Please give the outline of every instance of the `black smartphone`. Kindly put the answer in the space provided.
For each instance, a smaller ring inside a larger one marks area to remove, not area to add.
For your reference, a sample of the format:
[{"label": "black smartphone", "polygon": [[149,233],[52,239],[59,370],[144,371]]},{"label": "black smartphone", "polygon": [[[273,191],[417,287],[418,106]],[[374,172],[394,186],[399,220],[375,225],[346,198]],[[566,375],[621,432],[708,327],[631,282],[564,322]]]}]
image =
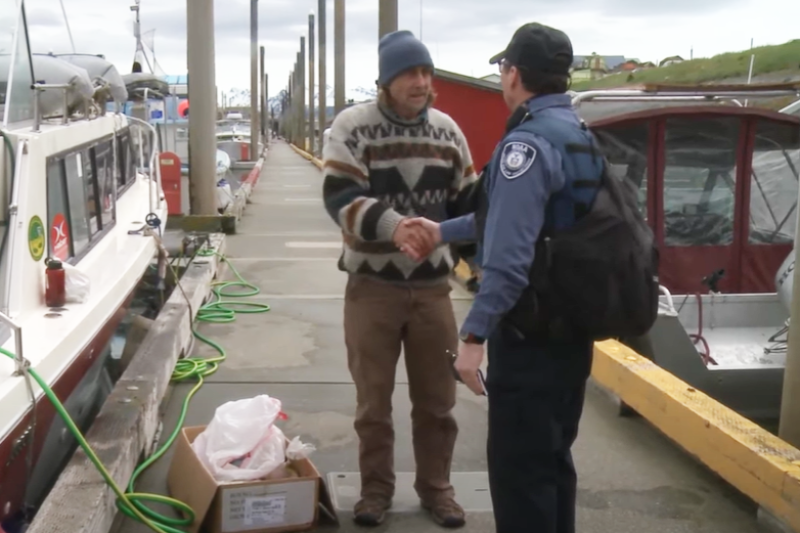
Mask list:
[{"label": "black smartphone", "polygon": [[[458,372],[455,368],[455,362],[458,356],[458,354],[451,351],[447,349],[447,353],[450,358],[452,372],[457,382],[464,384],[463,380]],[[481,369],[478,369],[477,372],[479,381],[481,385],[483,391],[483,395],[488,397],[484,376]]]}]

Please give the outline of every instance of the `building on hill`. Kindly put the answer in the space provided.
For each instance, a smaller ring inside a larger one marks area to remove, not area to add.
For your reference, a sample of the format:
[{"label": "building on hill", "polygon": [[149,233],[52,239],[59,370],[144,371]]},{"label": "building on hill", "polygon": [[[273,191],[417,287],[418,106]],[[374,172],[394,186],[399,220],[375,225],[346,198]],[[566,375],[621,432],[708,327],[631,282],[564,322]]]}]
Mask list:
[{"label": "building on hill", "polygon": [[677,56],[672,56],[665,58],[659,62],[658,66],[659,68],[664,67],[683,62],[685,60],[681,56],[675,55]]},{"label": "building on hill", "polygon": [[599,79],[618,69],[626,60],[624,56],[604,56],[593,53],[591,55],[585,56],[574,56],[571,72],[573,81],[586,81]]},{"label": "building on hill", "polygon": [[631,72],[636,70],[640,65],[639,59],[629,59],[617,66],[612,72]]},{"label": "building on hill", "polygon": [[574,55],[572,67],[575,70],[592,69],[603,70],[607,72],[613,70],[626,61],[625,56],[617,55],[608,55],[604,56],[593,53],[590,55]]}]

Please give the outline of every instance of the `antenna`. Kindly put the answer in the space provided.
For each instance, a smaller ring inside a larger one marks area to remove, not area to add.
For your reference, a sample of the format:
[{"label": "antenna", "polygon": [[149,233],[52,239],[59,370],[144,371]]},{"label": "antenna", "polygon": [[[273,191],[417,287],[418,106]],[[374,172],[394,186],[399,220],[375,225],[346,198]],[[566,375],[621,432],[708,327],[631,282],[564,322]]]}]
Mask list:
[{"label": "antenna", "polygon": [[72,34],[64,4],[64,0],[60,0],[60,3],[66,27],[72,48],[73,53],[76,53],[76,49],[74,41]]},{"label": "antenna", "polygon": [[141,37],[140,14],[140,6],[141,0],[134,0],[135,5],[130,6],[130,10],[135,13],[134,30],[134,34],[136,41],[136,50],[134,56],[134,67],[135,69],[138,62],[140,68],[142,66],[139,62],[139,55],[143,56],[151,73],[153,73],[153,67],[146,53],[145,52]]}]

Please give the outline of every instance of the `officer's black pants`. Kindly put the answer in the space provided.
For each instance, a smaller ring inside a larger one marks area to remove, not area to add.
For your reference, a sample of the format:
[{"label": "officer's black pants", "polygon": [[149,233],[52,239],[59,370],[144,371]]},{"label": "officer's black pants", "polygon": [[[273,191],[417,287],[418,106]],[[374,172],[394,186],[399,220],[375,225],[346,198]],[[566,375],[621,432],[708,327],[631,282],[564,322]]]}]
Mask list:
[{"label": "officer's black pants", "polygon": [[573,340],[567,343],[537,343],[523,340],[501,325],[489,340],[487,386],[489,409],[488,461],[490,486],[497,533],[574,533],[577,479],[570,449],[577,435],[583,405],[586,382],[591,370],[592,345],[590,341]]}]

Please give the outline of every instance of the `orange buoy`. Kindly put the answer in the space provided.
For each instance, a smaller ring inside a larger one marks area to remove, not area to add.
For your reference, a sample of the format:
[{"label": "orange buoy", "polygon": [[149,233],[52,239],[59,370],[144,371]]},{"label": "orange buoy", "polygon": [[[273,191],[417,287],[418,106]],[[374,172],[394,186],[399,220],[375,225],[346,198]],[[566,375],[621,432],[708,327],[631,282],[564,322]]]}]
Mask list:
[{"label": "orange buoy", "polygon": [[182,100],[178,105],[178,115],[184,118],[188,117],[189,113],[189,101],[187,100]]}]

